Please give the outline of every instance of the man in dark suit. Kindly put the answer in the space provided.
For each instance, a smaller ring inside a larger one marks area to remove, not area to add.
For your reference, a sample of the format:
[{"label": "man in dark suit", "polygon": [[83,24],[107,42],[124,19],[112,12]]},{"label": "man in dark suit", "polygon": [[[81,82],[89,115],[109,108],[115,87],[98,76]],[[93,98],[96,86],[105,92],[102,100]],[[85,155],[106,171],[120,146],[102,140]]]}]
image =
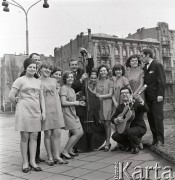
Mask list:
[{"label": "man in dark suit", "polygon": [[144,112],[148,112],[148,108],[144,101],[141,97],[140,95],[134,95],[132,102],[131,99],[131,89],[128,87],[122,87],[120,91],[121,98],[123,101],[123,103],[118,106],[115,113],[112,118],[111,121],[112,123],[116,125],[122,123],[124,118],[119,115],[123,112],[123,111],[126,105],[127,106],[126,109],[129,106],[135,115],[130,125],[130,128],[125,128],[127,129],[123,132],[125,133],[119,134],[117,131],[113,133],[112,138],[112,139],[125,147],[127,147],[130,149],[132,149],[132,153],[135,154],[139,153],[139,145],[140,139],[146,132],[146,125],[143,118]]},{"label": "man in dark suit", "polygon": [[155,60],[153,60],[153,53],[151,49],[143,49],[141,53],[141,58],[142,62],[146,65],[143,67],[144,73],[144,81],[147,86],[147,88],[145,92],[145,99],[147,104],[149,108],[149,112],[147,114],[148,119],[150,127],[153,137],[152,145],[162,146],[164,143],[164,128],[163,121],[164,117],[163,112],[164,96],[165,92],[166,80],[165,72],[162,64]]},{"label": "man in dark suit", "polygon": [[81,91],[82,91],[82,89],[84,85],[84,81],[88,76],[88,72],[89,74],[94,66],[93,58],[92,57],[88,52],[88,51],[84,49],[85,55],[87,60],[87,64],[86,69],[87,73],[84,73],[84,70],[79,67],[78,60],[74,59],[71,59],[69,62],[69,66],[72,72],[73,70],[74,74],[74,78],[75,78],[73,83],[72,86],[72,87],[75,91],[75,93],[77,93]]}]

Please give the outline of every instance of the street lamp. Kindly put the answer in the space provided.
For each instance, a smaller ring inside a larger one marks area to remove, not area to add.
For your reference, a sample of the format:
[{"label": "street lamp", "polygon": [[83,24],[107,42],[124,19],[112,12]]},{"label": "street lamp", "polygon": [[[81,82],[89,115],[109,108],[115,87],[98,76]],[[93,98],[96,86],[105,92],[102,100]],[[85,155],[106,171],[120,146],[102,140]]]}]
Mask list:
[{"label": "street lamp", "polygon": [[[29,37],[28,33],[29,35],[28,30],[28,13],[30,9],[41,1],[43,0],[40,0],[31,5],[26,11],[24,8],[24,7],[14,0],[10,0],[13,2],[11,2],[4,0],[3,0],[2,5],[3,7],[4,5],[3,11],[8,12],[10,11],[9,6],[8,8],[9,4],[10,4],[19,8],[22,9],[22,10],[25,14],[26,20],[26,53],[28,56],[29,52]],[[44,0],[43,7],[44,8],[49,8],[48,0]]]}]

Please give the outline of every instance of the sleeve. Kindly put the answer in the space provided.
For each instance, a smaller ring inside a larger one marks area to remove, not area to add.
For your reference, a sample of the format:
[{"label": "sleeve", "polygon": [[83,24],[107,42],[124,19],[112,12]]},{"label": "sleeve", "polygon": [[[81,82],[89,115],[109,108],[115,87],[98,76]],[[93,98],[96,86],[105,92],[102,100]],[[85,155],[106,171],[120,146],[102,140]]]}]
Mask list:
[{"label": "sleeve", "polygon": [[94,67],[94,63],[93,58],[88,58],[88,65],[86,67],[86,72],[89,74],[91,74],[92,68]]},{"label": "sleeve", "polygon": [[136,101],[138,109],[140,110],[138,111],[147,112],[149,112],[147,111],[149,110],[147,105],[144,100],[144,105],[142,105],[137,101]]},{"label": "sleeve", "polygon": [[67,98],[68,90],[65,86],[62,86],[60,92],[60,96],[66,96]]},{"label": "sleeve", "polygon": [[120,106],[118,107],[117,108],[115,114],[112,116],[111,121],[114,125],[114,119],[118,117],[118,116],[121,112],[121,110]]},{"label": "sleeve", "polygon": [[165,93],[166,79],[165,72],[162,64],[160,63],[158,63],[157,66],[157,76],[158,90],[158,96],[163,96],[163,98]]},{"label": "sleeve", "polygon": [[129,81],[128,78],[127,78],[123,76],[123,82],[124,86],[128,86],[129,85]]},{"label": "sleeve", "polygon": [[144,71],[142,69],[140,73],[140,78],[144,78]]},{"label": "sleeve", "polygon": [[109,85],[111,86],[109,87],[113,89],[114,87],[114,83],[111,79]]},{"label": "sleeve", "polygon": [[15,88],[19,90],[21,87],[22,83],[22,79],[21,78],[17,78],[14,82],[12,86],[12,88]]}]

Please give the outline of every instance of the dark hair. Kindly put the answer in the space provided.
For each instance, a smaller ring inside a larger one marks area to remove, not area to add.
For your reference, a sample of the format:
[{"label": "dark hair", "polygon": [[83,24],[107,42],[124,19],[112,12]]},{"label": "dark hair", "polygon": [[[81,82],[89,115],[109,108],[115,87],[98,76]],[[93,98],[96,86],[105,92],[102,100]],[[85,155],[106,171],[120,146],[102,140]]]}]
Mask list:
[{"label": "dark hair", "polygon": [[33,53],[29,55],[29,58],[33,58],[33,55],[41,56],[37,53]]},{"label": "dark hair", "polygon": [[[24,76],[26,74],[26,70],[29,65],[32,64],[36,64],[36,61],[30,58],[28,58],[24,60],[23,64],[24,70],[20,75],[20,77]],[[35,73],[34,77],[36,78],[37,75]]]},{"label": "dark hair", "polygon": [[40,67],[39,66],[39,71],[44,67],[45,68],[49,68],[52,72],[53,68],[53,65],[51,61],[43,60]]},{"label": "dark hair", "polygon": [[121,88],[120,91],[121,94],[121,91],[127,89],[131,95],[132,93],[131,89],[127,86],[125,86]]},{"label": "dark hair", "polygon": [[115,71],[118,70],[122,70],[122,76],[126,75],[125,74],[125,71],[124,66],[123,66],[120,64],[115,64],[113,68],[112,69],[112,75],[115,76],[116,76]]},{"label": "dark hair", "polygon": [[62,76],[63,85],[64,84],[66,84],[66,79],[67,79],[69,74],[73,74],[73,75],[75,74],[71,71],[65,71]]},{"label": "dark hair", "polygon": [[99,71],[100,73],[101,68],[105,67],[107,71],[107,73],[109,69],[107,65],[103,64],[99,66],[97,72],[97,78],[99,75]]},{"label": "dark hair", "polygon": [[137,58],[138,60],[138,66],[142,65],[141,64],[141,62],[139,56],[140,55],[135,54],[133,55],[132,55],[128,58],[126,63],[126,67],[131,67],[130,62],[132,59]]},{"label": "dark hair", "polygon": [[25,71],[29,65],[32,64],[36,64],[36,61],[34,59],[28,58],[24,60],[23,65]]},{"label": "dark hair", "polygon": [[52,76],[55,72],[60,71],[61,71],[61,76],[62,74],[62,68],[60,67],[53,67],[53,69],[51,73]]},{"label": "dark hair", "polygon": [[153,58],[153,51],[149,48],[145,48],[147,49],[143,49],[142,52],[146,57],[149,53],[149,57],[152,58]]},{"label": "dark hair", "polygon": [[89,74],[89,78],[92,74],[96,74],[97,76],[97,68],[92,68],[91,72]]}]

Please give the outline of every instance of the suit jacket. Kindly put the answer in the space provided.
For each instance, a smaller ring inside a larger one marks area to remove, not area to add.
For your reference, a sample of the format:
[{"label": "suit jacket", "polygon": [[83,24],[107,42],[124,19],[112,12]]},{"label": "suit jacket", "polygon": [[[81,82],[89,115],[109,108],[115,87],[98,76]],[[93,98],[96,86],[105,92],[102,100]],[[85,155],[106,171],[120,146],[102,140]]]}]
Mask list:
[{"label": "suit jacket", "polygon": [[165,72],[162,64],[155,60],[154,59],[148,68],[147,70],[146,66],[143,67],[144,73],[144,82],[147,86],[145,93],[145,97],[147,101],[153,101],[157,99],[157,96],[163,96],[163,98],[165,93],[166,79]]},{"label": "suit jacket", "polygon": [[[78,67],[77,74],[73,77],[75,78],[73,83],[72,86],[72,87],[75,91],[75,93],[80,92],[78,91],[82,91],[84,84],[84,82],[82,82],[81,84],[80,79],[84,73],[83,69],[79,68]],[[86,68],[86,72],[89,73],[91,73],[92,68],[94,67],[94,63],[93,58],[89,58],[88,60],[88,64]]]},{"label": "suit jacket", "polygon": [[[143,118],[144,112],[148,112],[148,107],[145,102],[144,105],[139,105],[141,104],[137,101],[135,101],[133,106],[132,107],[132,108],[135,112],[135,117],[132,122],[131,121],[130,127],[133,127],[138,126],[146,129],[146,125]],[[122,104],[120,104],[117,108],[115,113],[112,117],[111,121],[114,125],[115,124],[114,121],[114,119],[118,117],[118,115],[122,113],[125,107],[124,103]]]}]

